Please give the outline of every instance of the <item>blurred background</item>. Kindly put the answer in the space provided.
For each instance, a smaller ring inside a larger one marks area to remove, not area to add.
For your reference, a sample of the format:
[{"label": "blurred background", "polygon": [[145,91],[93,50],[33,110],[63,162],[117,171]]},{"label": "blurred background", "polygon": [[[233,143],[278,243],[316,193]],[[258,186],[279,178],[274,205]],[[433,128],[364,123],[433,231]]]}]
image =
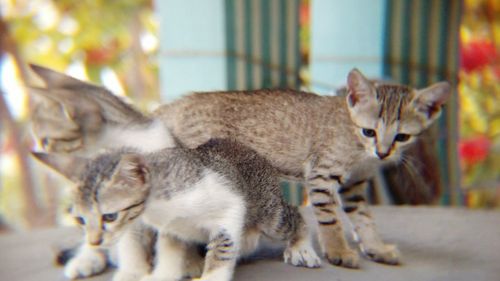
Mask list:
[{"label": "blurred background", "polygon": [[[370,78],[423,87],[440,80],[447,80],[454,85],[455,91],[441,118],[407,154],[409,164],[386,167],[378,173],[369,190],[371,201],[378,204],[425,204],[479,208],[499,208],[500,199],[500,0],[229,0],[165,0],[81,1],[59,0],[0,0],[0,231],[23,229],[69,223],[64,214],[67,207],[64,188],[68,183],[33,161],[27,152],[35,146],[29,128],[30,100],[24,85],[41,83],[28,69],[28,63],[35,63],[105,86],[116,94],[127,98],[143,110],[148,111],[191,91],[250,89],[284,87],[308,90],[324,95],[335,95],[344,84],[348,71],[355,66]],[[306,198],[297,184],[284,183],[283,187],[288,200],[300,205]]]}]

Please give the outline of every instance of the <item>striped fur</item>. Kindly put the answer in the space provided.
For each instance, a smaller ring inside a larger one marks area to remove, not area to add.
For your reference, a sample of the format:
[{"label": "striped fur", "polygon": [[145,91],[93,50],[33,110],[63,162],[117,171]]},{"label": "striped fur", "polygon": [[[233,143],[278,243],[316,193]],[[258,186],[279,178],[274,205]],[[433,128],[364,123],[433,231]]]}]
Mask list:
[{"label": "striped fur", "polygon": [[[201,279],[217,281],[231,280],[237,259],[243,254],[249,254],[254,251],[262,234],[288,244],[283,259],[294,266],[319,267],[320,260],[312,247],[310,235],[303,219],[297,208],[287,204],[282,197],[276,171],[267,161],[249,149],[230,141],[213,140],[195,149],[169,148],[153,153],[142,154],[133,149],[123,149],[106,152],[88,160],[77,157],[36,153],[36,157],[60,172],[63,167],[57,163],[63,158],[68,158],[60,163],[66,164],[77,161],[73,166],[84,166],[73,170],[78,175],[70,175],[71,171],[64,170],[63,174],[77,183],[74,193],[73,213],[84,225],[87,243],[94,246],[110,247],[118,242],[119,254],[119,270],[113,280],[129,280],[144,275],[153,278],[176,280],[186,276],[184,257],[194,254],[187,252],[197,243],[207,243],[207,250]],[[158,234],[156,264],[150,271],[148,251],[152,245],[143,246],[143,229],[153,228]]]}]

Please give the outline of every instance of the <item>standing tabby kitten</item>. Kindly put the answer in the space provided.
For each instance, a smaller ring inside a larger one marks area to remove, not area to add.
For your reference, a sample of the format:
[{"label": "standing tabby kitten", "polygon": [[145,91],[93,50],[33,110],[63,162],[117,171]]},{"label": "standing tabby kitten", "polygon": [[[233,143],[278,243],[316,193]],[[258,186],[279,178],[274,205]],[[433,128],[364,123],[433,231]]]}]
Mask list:
[{"label": "standing tabby kitten", "polygon": [[[186,275],[184,257],[194,254],[193,244],[200,243],[208,244],[201,280],[221,281],[231,280],[237,258],[255,251],[261,234],[288,243],[284,255],[285,262],[297,266],[318,267],[321,262],[311,245],[309,231],[297,208],[288,205],[282,197],[276,172],[264,159],[251,150],[232,142],[221,140],[213,140],[196,149],[168,148],[157,152],[144,154],[125,148],[104,153],[90,160],[78,157],[66,155],[35,153],[36,157],[76,183],[74,194],[74,215],[85,228],[87,243],[94,246],[107,247],[119,241],[118,271],[113,280],[178,280]],[[142,224],[148,225],[158,232],[156,247],[156,264],[150,275],[147,254],[149,247],[144,245],[143,228]]]},{"label": "standing tabby kitten", "polygon": [[[358,267],[359,260],[357,252],[349,246],[343,232],[344,227],[338,215],[338,207],[342,208],[352,222],[360,249],[365,256],[375,261],[390,264],[398,264],[400,260],[396,246],[383,243],[376,230],[364,197],[365,184],[377,168],[385,162],[399,160],[402,151],[439,117],[442,106],[450,95],[450,85],[446,82],[441,82],[424,89],[419,90],[400,85],[390,85],[371,82],[355,69],[348,74],[347,98],[324,96],[290,90],[261,90],[241,92],[226,92],[194,93],[154,110],[152,118],[146,118],[130,106],[121,101],[104,88],[89,84],[41,67],[32,67],[46,81],[47,89],[32,89],[43,101],[33,116],[33,127],[35,134],[46,149],[52,151],[75,153],[96,151],[111,144],[118,145],[127,143],[131,131],[148,139],[153,139],[153,120],[161,120],[181,142],[193,148],[212,138],[230,138],[244,144],[263,156],[283,175],[303,181],[306,185],[319,226],[320,243],[325,256],[331,263],[347,267]],[[60,110],[43,110],[51,106]]]}]

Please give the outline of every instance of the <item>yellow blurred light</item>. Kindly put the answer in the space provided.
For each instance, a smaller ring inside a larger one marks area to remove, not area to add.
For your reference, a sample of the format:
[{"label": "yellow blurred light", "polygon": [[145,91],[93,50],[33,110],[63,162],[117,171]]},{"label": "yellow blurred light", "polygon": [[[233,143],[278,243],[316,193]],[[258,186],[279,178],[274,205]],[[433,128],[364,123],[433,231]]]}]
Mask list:
[{"label": "yellow blurred light", "polygon": [[496,136],[500,135],[500,118],[499,118],[491,121],[489,127],[490,127],[489,134],[492,136]]},{"label": "yellow blurred light", "polygon": [[22,84],[18,69],[12,56],[9,54],[2,57],[0,62],[0,88],[4,94],[8,106],[10,110],[12,115],[16,118],[23,118],[27,113],[27,95],[24,87]]}]

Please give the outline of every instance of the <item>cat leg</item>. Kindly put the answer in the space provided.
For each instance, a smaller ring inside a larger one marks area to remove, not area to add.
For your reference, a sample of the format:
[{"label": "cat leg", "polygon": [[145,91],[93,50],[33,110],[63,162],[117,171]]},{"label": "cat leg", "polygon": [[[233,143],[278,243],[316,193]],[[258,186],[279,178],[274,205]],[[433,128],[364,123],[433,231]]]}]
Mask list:
[{"label": "cat leg", "polygon": [[245,257],[250,255],[256,251],[258,247],[261,235],[261,233],[260,229],[247,229],[242,236],[241,241],[240,251],[240,255],[241,257]]},{"label": "cat leg", "polygon": [[64,272],[65,277],[69,279],[83,278],[92,276],[102,272],[106,269],[107,265],[107,257],[105,249],[99,249],[91,246],[86,243],[83,243],[78,250],[77,254],[65,265]]},{"label": "cat leg", "polygon": [[359,256],[357,252],[350,247],[344,235],[344,228],[340,219],[337,208],[339,203],[336,197],[336,192],[340,186],[341,178],[342,173],[331,173],[329,165],[328,168],[320,169],[311,168],[311,169],[306,168],[305,174],[306,180],[306,185],[309,195],[309,199],[312,205],[318,224],[318,229],[319,241],[323,252],[328,261],[332,264],[350,268],[359,268]]},{"label": "cat leg", "polygon": [[156,246],[156,259],[154,268],[150,275],[143,277],[140,281],[171,281],[180,280],[184,275],[184,269],[186,254],[188,248],[185,243],[177,238],[165,233],[160,233],[158,236]]},{"label": "cat leg", "polygon": [[137,221],[131,228],[127,230],[120,239],[117,245],[118,249],[118,269],[113,277],[113,281],[135,281],[148,274],[151,269],[151,249],[153,242],[153,234],[151,229],[147,229]]},{"label": "cat leg", "polygon": [[316,253],[312,245],[312,239],[311,234],[304,220],[297,207],[291,206],[283,201],[282,200],[280,209],[281,211],[271,223],[272,223],[271,227],[266,227],[264,232],[271,237],[283,241],[287,241],[287,246],[284,252],[284,261],[295,266],[299,266],[311,268],[316,268],[321,266],[321,260]]},{"label": "cat leg", "polygon": [[366,185],[366,181],[360,181],[350,185],[341,187],[339,191],[343,204],[343,208],[352,223],[354,227],[354,235],[358,239],[360,249],[365,256],[374,261],[382,263],[395,265],[400,263],[400,255],[396,246],[394,245],[384,243],[377,232],[376,227],[371,214],[369,210],[365,199]]},{"label": "cat leg", "polygon": [[[199,278],[203,271],[204,262],[204,258],[202,255],[201,245],[193,244],[186,245],[185,260],[183,272],[184,272],[184,277],[193,278]],[[203,245],[203,251],[205,248]]]},{"label": "cat leg", "polygon": [[195,280],[206,281],[228,281],[232,279],[233,274],[237,259],[239,256],[241,230],[231,232],[226,229],[222,229],[215,234],[210,240],[209,244],[207,246],[208,251],[206,256],[204,269],[201,278]]}]

